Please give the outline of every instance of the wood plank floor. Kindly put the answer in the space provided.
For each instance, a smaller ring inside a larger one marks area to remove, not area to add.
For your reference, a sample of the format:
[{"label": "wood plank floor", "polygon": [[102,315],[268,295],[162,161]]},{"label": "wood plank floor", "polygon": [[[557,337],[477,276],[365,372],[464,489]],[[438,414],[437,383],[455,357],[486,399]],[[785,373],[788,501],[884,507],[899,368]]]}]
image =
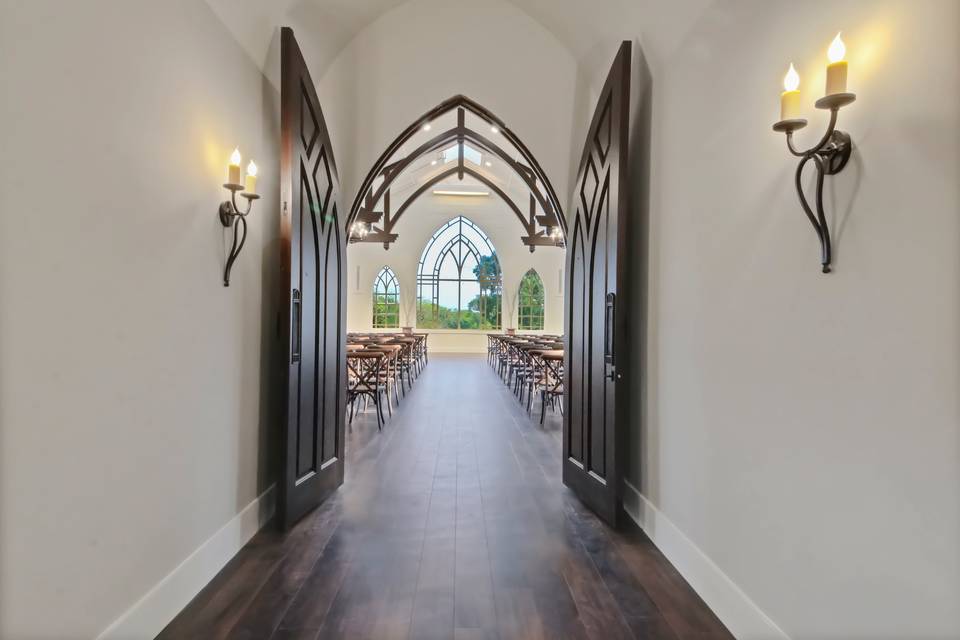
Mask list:
[{"label": "wood plank floor", "polygon": [[346,483],[332,498],[285,535],[268,527],[257,535],[158,637],[164,640],[232,638],[300,640],[329,639],[538,639],[542,638],[710,640],[733,637],[637,527],[614,532],[587,511],[561,483],[560,417],[549,415],[544,427],[529,417],[482,356],[435,356],[380,434],[369,413],[348,426]]}]

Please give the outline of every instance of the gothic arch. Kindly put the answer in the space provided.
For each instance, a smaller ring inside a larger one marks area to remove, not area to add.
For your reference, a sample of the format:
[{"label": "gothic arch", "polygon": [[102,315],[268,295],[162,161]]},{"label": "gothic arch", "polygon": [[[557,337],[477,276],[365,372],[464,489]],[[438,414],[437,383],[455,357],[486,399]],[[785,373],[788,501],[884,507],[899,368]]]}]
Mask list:
[{"label": "gothic arch", "polygon": [[[379,242],[386,248],[399,237],[392,229],[410,205],[432,186],[446,178],[454,176],[461,180],[468,175],[485,185],[510,207],[524,229],[521,241],[533,251],[536,246],[562,246],[566,233],[566,224],[560,202],[549,180],[536,159],[519,137],[489,110],[463,95],[457,95],[436,106],[409,125],[385,150],[367,174],[358,191],[346,223],[351,242]],[[434,176],[405,199],[395,211],[391,210],[390,191],[395,179],[418,159],[433,155],[452,144],[458,145],[457,165]],[[488,178],[465,163],[464,144],[468,142],[502,161],[525,185],[529,194],[529,203],[518,203]],[[456,125],[434,135],[405,155],[401,154],[403,147],[440,117],[453,111],[458,115]],[[490,137],[466,125],[467,112],[484,122],[519,153],[519,160]]]}]

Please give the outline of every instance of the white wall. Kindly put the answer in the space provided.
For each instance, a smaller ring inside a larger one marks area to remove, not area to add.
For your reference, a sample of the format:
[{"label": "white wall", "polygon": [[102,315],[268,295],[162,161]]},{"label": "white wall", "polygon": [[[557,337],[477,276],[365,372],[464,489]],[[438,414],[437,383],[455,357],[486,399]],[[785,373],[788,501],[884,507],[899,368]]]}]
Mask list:
[{"label": "white wall", "polygon": [[[372,324],[372,289],[375,277],[384,266],[389,266],[396,274],[400,284],[401,326],[415,326],[416,275],[421,254],[432,235],[447,222],[458,215],[463,215],[476,224],[488,235],[500,261],[504,291],[503,328],[517,327],[516,298],[522,276],[532,267],[544,280],[545,294],[544,333],[563,333],[563,294],[561,286],[565,254],[561,248],[539,246],[533,254],[521,241],[522,229],[513,212],[494,195],[488,198],[435,196],[428,194],[422,196],[406,211],[395,229],[400,238],[385,251],[382,244],[366,243],[350,244],[348,250],[349,279],[348,286],[348,331],[370,331]],[[487,347],[486,331],[430,330],[429,347],[432,351],[467,352],[485,352]]]},{"label": "white wall", "polygon": [[[3,364],[0,397],[0,638],[94,638],[249,504],[270,484],[264,379],[272,344],[272,317],[278,223],[277,96],[257,68],[205,4],[191,0],[160,2],[5,0],[0,4],[0,123],[0,352]],[[225,160],[235,145],[261,165],[261,199],[250,216],[250,236],[227,289],[221,283],[226,237],[214,213],[224,196]]]},{"label": "white wall", "polygon": [[[630,32],[661,45],[648,50],[652,83],[646,282],[648,325],[634,358],[645,367],[632,395],[644,397],[643,429],[635,434],[632,480],[650,503],[777,625],[792,638],[960,638],[960,321],[960,72],[960,3],[874,0],[858,2],[717,1],[704,9],[675,42],[648,37],[650,17],[621,15],[605,50],[582,60],[585,68],[607,67],[619,35]],[[849,47],[850,88],[859,100],[841,113],[840,126],[854,137],[855,153],[846,171],[828,181],[826,200],[835,249],[834,273],[820,274],[818,242],[797,201],[792,182],[796,161],[788,155],[782,135],[772,133],[782,75],[792,60],[801,74],[804,106],[812,125],[797,138],[810,145],[823,130],[826,118],[811,107],[823,88],[826,46],[840,28]],[[603,78],[587,74],[594,89]]]}]

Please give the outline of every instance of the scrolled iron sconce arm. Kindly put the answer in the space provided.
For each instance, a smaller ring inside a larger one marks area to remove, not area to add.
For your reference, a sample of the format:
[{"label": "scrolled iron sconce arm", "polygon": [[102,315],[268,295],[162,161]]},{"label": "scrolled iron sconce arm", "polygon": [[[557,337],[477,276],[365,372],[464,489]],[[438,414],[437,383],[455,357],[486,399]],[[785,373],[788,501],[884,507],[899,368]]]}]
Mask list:
[{"label": "scrolled iron sconce arm", "polygon": [[[816,103],[817,108],[830,110],[830,120],[826,132],[817,144],[807,150],[798,150],[794,144],[793,133],[807,126],[807,119],[797,119],[781,120],[773,125],[773,130],[785,133],[788,148],[792,155],[801,158],[795,174],[795,185],[802,208],[815,230],[821,243],[821,260],[823,273],[830,273],[832,255],[831,240],[823,205],[823,187],[825,175],[836,175],[847,165],[852,149],[852,142],[848,134],[836,128],[839,109],[853,102],[857,97],[851,93],[837,93],[820,98]],[[811,159],[815,163],[817,171],[815,200],[816,214],[812,208],[803,190],[802,179],[803,169]]]},{"label": "scrolled iron sconce arm", "polygon": [[[240,195],[247,200],[246,210],[241,212],[237,205],[236,198],[237,193],[242,191],[244,187],[238,184],[226,183],[223,187],[231,192],[230,200],[223,201],[220,205],[218,211],[219,218],[224,227],[234,227],[232,246],[225,265],[223,280],[225,288],[229,286],[230,274],[233,265],[240,253],[247,237],[247,229],[246,216],[250,213],[254,200],[259,199],[259,195],[252,193],[241,193]],[[235,219],[238,224],[233,224]]]}]

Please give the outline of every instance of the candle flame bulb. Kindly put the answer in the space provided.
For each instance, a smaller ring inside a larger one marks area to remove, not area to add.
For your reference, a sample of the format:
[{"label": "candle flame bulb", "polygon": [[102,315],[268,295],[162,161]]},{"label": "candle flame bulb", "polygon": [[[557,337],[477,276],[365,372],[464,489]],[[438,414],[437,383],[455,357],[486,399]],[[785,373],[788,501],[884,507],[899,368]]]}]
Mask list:
[{"label": "candle flame bulb", "polygon": [[847,80],[848,64],[844,57],[846,52],[846,48],[841,38],[839,31],[828,49],[828,55],[829,63],[827,67],[826,90],[826,95],[845,93],[847,89]]},{"label": "candle flame bulb", "polygon": [[240,170],[241,156],[239,151],[236,147],[230,157],[230,163],[228,167],[228,178],[227,183],[235,185],[240,184],[241,176],[241,168]]},{"label": "candle flame bulb", "polygon": [[248,165],[246,170],[245,189],[245,193],[252,194],[256,194],[257,167],[255,163],[251,160]]},{"label": "candle flame bulb", "polygon": [[834,63],[840,62],[845,58],[846,48],[841,38],[841,34],[839,31],[828,49],[828,58],[829,62]]},{"label": "candle flame bulb", "polygon": [[785,91],[795,91],[799,88],[800,78],[793,64],[791,62],[789,69],[784,78],[783,84]]},{"label": "candle flame bulb", "polygon": [[792,63],[791,63],[788,71],[784,77],[783,85],[785,90],[781,95],[781,120],[790,120],[799,118],[800,108],[800,93],[798,89],[800,82],[800,77]]}]

